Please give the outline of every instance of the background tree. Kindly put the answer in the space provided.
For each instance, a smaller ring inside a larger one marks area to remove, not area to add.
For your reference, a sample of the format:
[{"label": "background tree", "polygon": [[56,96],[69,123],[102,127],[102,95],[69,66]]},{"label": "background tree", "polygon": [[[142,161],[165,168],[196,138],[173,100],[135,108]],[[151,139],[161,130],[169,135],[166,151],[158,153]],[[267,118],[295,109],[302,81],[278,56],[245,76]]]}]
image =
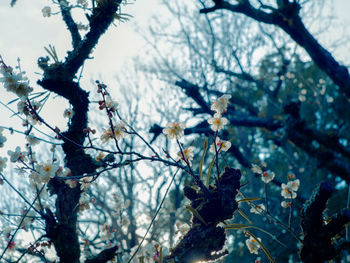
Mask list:
[{"label": "background tree", "polygon": [[[266,193],[266,185],[253,178],[258,174],[247,171],[245,179],[248,183],[244,190],[245,194],[268,199],[262,203],[268,208],[264,215],[274,215],[294,231],[295,239],[285,233],[286,228],[277,233],[274,224],[259,223],[253,219],[254,225],[258,225],[267,230],[287,246],[275,249],[281,245],[271,239],[269,246],[281,262],[298,259],[297,243],[303,243],[298,238],[301,231],[299,218],[289,219],[300,214],[301,206],[320,182],[325,179],[338,186],[337,196],[333,195],[329,208],[329,216],[347,206],[344,183],[348,181],[348,157],[345,152],[348,144],[347,117],[336,109],[347,108],[348,101],[346,92],[342,93],[326,65],[334,61],[329,52],[319,45],[302,24],[300,14],[307,22],[315,18],[310,11],[320,14],[313,2],[301,4],[296,1],[283,1],[283,7],[261,1],[216,1],[211,9],[209,1],[198,1],[196,5],[166,2],[165,6],[174,19],[163,21],[158,17],[151,28],[148,40],[155,52],[154,68],[145,67],[147,72],[155,74],[171,87],[183,92],[181,104],[184,110],[198,120],[197,124],[185,130],[185,134],[213,134],[208,123],[201,119],[213,113],[208,106],[213,98],[226,94],[232,95],[230,101],[232,105],[226,114],[231,126],[221,133],[229,137],[232,145],[229,151],[232,155],[227,157],[227,163],[234,162],[244,169],[251,168],[251,163],[259,164],[263,160],[267,165],[261,170],[271,170],[277,174],[273,182],[276,186],[271,186]],[[282,183],[288,180],[289,173],[300,180],[301,189],[292,209],[288,211],[279,205],[283,199],[278,192]],[[230,256],[247,257],[236,248],[247,238],[234,234],[233,251]],[[305,48],[311,54],[317,50],[330,59],[321,63],[319,58],[311,62],[304,52]],[[289,21],[294,29],[285,25],[281,26],[288,34],[266,24],[281,25],[273,19],[280,16],[281,20]],[[241,15],[235,15],[222,9],[240,12],[257,20],[260,24]],[[315,257],[317,250],[313,248],[313,253],[306,244],[302,250]],[[155,135],[160,134],[161,128],[155,124],[151,130]],[[333,252],[327,251],[328,255],[321,255],[321,261],[328,259]],[[164,41],[170,45],[164,48]],[[346,67],[338,66],[340,71]],[[292,42],[288,33],[296,42]],[[198,10],[205,14],[198,15]],[[300,43],[299,38],[306,42]],[[247,223],[245,218],[241,222]]]}]

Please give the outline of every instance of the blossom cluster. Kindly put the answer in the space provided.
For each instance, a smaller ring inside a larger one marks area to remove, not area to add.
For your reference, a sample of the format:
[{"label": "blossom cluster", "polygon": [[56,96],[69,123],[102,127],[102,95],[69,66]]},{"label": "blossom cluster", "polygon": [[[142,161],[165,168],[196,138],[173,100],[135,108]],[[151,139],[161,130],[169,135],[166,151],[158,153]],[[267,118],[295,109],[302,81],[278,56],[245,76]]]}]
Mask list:
[{"label": "blossom cluster", "polygon": [[26,78],[25,73],[24,71],[16,73],[14,71],[12,67],[5,65],[5,63],[0,59],[0,72],[3,76],[4,77],[0,78],[0,82],[3,82],[5,89],[10,92],[15,93],[19,98],[26,97],[27,97],[32,90],[33,90],[29,85],[29,81],[27,77]]},{"label": "blossom cluster", "polygon": [[112,128],[108,128],[107,130],[103,129],[103,133],[100,138],[103,143],[105,143],[109,141],[111,139],[121,140],[121,139],[126,137],[127,133],[125,132],[127,131],[125,126],[126,126],[124,122],[120,121],[117,125],[113,126],[113,130]]},{"label": "blossom cluster", "polygon": [[191,146],[183,150],[178,152],[177,155],[177,161],[181,160],[182,164],[186,166],[187,164],[191,166],[192,165],[191,161],[193,160],[194,155],[193,150],[194,152],[194,147]]},{"label": "blossom cluster", "polygon": [[[229,103],[230,95],[224,95],[219,98],[213,102],[210,109],[216,112],[213,117],[208,120],[208,122],[211,126],[211,129],[216,132],[222,129],[228,123],[227,119],[221,116],[221,114],[226,112]],[[166,127],[161,131],[170,139],[174,139],[179,140],[184,134],[185,124],[181,122],[175,122],[171,123],[167,123]],[[176,160],[181,162],[183,165],[187,165],[191,166],[194,155],[193,152],[195,147],[189,147],[180,150],[177,154]],[[215,135],[215,141],[210,147],[209,151],[216,154],[222,151],[227,151],[231,146],[231,142],[225,141],[221,139]]]},{"label": "blossom cluster", "polygon": [[267,184],[271,182],[275,177],[275,173],[269,170],[265,171],[264,171],[262,167],[258,166],[259,165],[252,164],[252,166],[251,170],[256,174],[261,175],[261,180],[265,183]]},{"label": "blossom cluster", "polygon": [[229,95],[223,95],[213,102],[210,109],[215,112],[214,116],[207,121],[211,125],[211,129],[214,131],[220,131],[228,122],[227,118],[223,117],[222,118],[222,114],[226,112],[229,103],[229,99],[232,97]]},{"label": "blossom cluster", "polygon": [[[246,240],[246,245],[249,250],[250,253],[253,254],[258,254],[258,250],[260,249],[260,245],[258,241],[254,238],[251,236],[250,235],[249,239]],[[259,241],[261,241],[261,238],[258,238]]]},{"label": "blossom cluster", "polygon": [[260,215],[264,213],[266,210],[265,205],[263,204],[258,204],[260,205],[252,206],[250,210],[251,213],[260,214]]},{"label": "blossom cluster", "polygon": [[215,140],[215,144],[212,144],[210,147],[209,151],[215,154],[217,153],[215,152],[219,152],[223,151],[225,152],[231,147],[231,143],[230,141],[226,141],[222,140],[218,137],[216,137]]},{"label": "blossom cluster", "polygon": [[23,114],[27,117],[27,121],[32,125],[40,124],[40,122],[35,112],[39,110],[41,106],[40,102],[34,101],[29,101],[27,98],[23,97],[22,97],[17,104],[17,109],[19,114]]},{"label": "blossom cluster", "polygon": [[[286,199],[293,199],[297,197],[297,192],[300,186],[300,180],[298,179],[297,179],[289,181],[287,184],[282,183],[281,188],[281,195]],[[288,202],[285,201],[281,203],[283,207],[289,207]]]},{"label": "blossom cluster", "polygon": [[2,128],[0,128],[0,148],[5,146],[4,145],[4,144],[7,140],[7,139],[3,134],[4,129]]},{"label": "blossom cluster", "polygon": [[163,128],[163,133],[170,139],[180,139],[184,134],[185,124],[180,122],[177,122],[173,123],[168,123],[164,129]]}]

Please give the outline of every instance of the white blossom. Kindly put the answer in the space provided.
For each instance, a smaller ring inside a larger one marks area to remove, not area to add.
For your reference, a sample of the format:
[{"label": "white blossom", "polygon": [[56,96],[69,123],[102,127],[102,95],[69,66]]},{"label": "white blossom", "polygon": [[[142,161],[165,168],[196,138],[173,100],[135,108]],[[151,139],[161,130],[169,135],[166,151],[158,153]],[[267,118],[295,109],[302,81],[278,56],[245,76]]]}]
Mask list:
[{"label": "white blossom", "polygon": [[1,172],[5,169],[7,165],[7,160],[8,160],[5,156],[4,158],[0,157],[0,172]]},{"label": "white blossom", "polygon": [[251,169],[254,173],[258,174],[262,174],[263,172],[260,166],[253,164],[252,163],[252,168]]},{"label": "white blossom", "polygon": [[284,184],[283,182],[281,186],[282,190],[281,188],[281,193],[282,197],[284,197],[286,199],[292,199],[296,198],[297,195],[295,191],[294,192],[290,184]]},{"label": "white blossom", "polygon": [[252,206],[250,210],[251,213],[260,214],[264,213],[266,209],[264,204],[260,204],[256,206]]},{"label": "white blossom", "polygon": [[226,112],[229,102],[230,97],[231,99],[231,95],[224,95],[215,100],[211,106],[211,110],[216,112],[220,114]]},{"label": "white blossom", "polygon": [[42,11],[43,17],[50,17],[51,15],[51,7],[47,6],[46,6],[40,11]]},{"label": "white blossom", "polygon": [[[113,130],[110,128],[107,129],[109,130],[104,130],[104,131],[100,138],[103,143],[105,143],[109,140],[113,138],[114,138],[117,140],[119,140],[126,137],[127,133],[126,132],[125,124],[124,122],[120,122],[115,126],[114,125]],[[114,131],[114,135],[113,133]]]},{"label": "white blossom", "polygon": [[9,150],[8,153],[8,154],[10,157],[10,161],[13,162],[19,162],[21,161],[26,162],[27,160],[26,155],[27,157],[27,153],[26,152],[22,152],[19,146],[17,146],[14,152]]},{"label": "white blossom", "polygon": [[190,166],[192,165],[191,161],[192,161],[194,156],[193,151],[194,151],[194,147],[190,146],[182,151],[183,152],[179,151],[177,154],[177,161],[181,160],[181,161],[183,165],[187,165],[187,162]]},{"label": "white blossom", "polygon": [[185,124],[180,122],[176,122],[178,123],[168,123],[164,129],[163,128],[163,133],[170,139],[175,139],[173,138],[180,139],[184,134]]},{"label": "white blossom", "polygon": [[273,180],[275,176],[274,172],[270,171],[266,171],[262,173],[262,177],[261,178],[264,183],[268,183],[272,181]]},{"label": "white blossom", "polygon": [[32,146],[34,146],[40,143],[40,140],[38,139],[33,135],[30,135],[26,136],[26,139],[28,143]]},{"label": "white blossom", "polygon": [[281,205],[283,208],[287,208],[291,206],[291,202],[283,201],[282,200]]},{"label": "white blossom", "polygon": [[93,178],[93,176],[89,176],[82,178],[82,181],[80,187],[81,191],[86,191],[90,186],[92,182]]},{"label": "white blossom", "polygon": [[4,147],[4,143],[8,140],[7,139],[2,133],[3,129],[1,127],[0,129],[0,148],[3,147]]},{"label": "white blossom", "polygon": [[72,109],[68,108],[69,109],[65,109],[63,115],[65,118],[71,119],[73,117],[74,113],[74,111]]},{"label": "white blossom", "polygon": [[51,178],[55,177],[57,170],[58,172],[59,166],[59,165],[50,161],[49,161],[45,163],[41,163],[36,166],[36,169],[39,174],[39,181],[43,183],[47,183]]},{"label": "white blossom", "polygon": [[[246,240],[246,244],[248,248],[250,253],[253,254],[258,254],[258,249],[259,251],[260,246],[259,242],[251,236],[250,237],[250,238]],[[262,239],[258,238],[259,241],[262,241],[260,240]]]},{"label": "white blossom", "polygon": [[0,82],[4,82],[4,86],[7,91],[15,93],[18,97],[27,97],[29,93],[33,90],[30,86],[29,88],[29,82],[28,78],[24,76],[25,72],[14,73],[12,68],[7,66],[1,61],[0,60],[1,65],[0,66],[0,72],[3,76],[4,77],[0,78]]},{"label": "white blossom", "polygon": [[222,140],[218,137],[216,137],[215,142],[215,144],[212,144],[210,147],[209,151],[215,154],[217,150],[217,152],[225,151],[225,152],[231,147],[231,143],[230,141],[226,141]]},{"label": "white blossom", "polygon": [[220,116],[222,115],[218,113],[215,113],[213,117],[208,120],[208,122],[211,126],[211,129],[214,131],[220,131],[228,122],[228,120],[224,117]]}]

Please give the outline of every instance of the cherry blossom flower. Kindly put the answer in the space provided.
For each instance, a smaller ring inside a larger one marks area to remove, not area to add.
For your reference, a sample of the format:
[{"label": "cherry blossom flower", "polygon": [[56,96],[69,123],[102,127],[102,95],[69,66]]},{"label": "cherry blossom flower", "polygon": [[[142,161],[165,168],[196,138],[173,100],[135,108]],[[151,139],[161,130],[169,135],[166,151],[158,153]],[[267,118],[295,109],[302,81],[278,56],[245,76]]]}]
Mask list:
[{"label": "cherry blossom flower", "polygon": [[228,120],[224,117],[220,116],[222,115],[218,113],[215,113],[213,117],[208,120],[208,122],[211,126],[211,129],[214,131],[220,131],[228,122]]},{"label": "cherry blossom flower", "polygon": [[11,237],[11,232],[13,229],[9,226],[6,227],[5,226],[1,232],[2,236],[4,236],[8,241]]},{"label": "cherry blossom flower", "polygon": [[281,205],[283,208],[287,208],[291,206],[291,202],[283,201],[282,200]]},{"label": "cherry blossom flower", "polygon": [[81,191],[86,191],[90,186],[93,179],[93,176],[88,176],[83,178],[82,177],[82,181],[80,187]]},{"label": "cherry blossom flower", "polygon": [[296,177],[293,173],[289,173],[288,176],[289,179],[295,179]]},{"label": "cherry blossom flower", "polygon": [[297,180],[289,181],[288,184],[292,190],[293,191],[298,191],[298,190],[300,186],[300,181],[299,179],[295,179]]},{"label": "cherry blossom flower", "polygon": [[46,6],[40,11],[42,11],[43,17],[50,17],[51,15],[51,7],[47,6]]},{"label": "cherry blossom flower", "polygon": [[184,134],[185,124],[180,122],[176,123],[168,123],[164,129],[163,128],[163,133],[170,139],[175,139],[173,138],[180,139]]},{"label": "cherry blossom flower", "polygon": [[78,30],[88,31],[87,30],[89,29],[89,25],[84,25],[84,24],[80,22],[77,24]]},{"label": "cherry blossom flower", "polygon": [[7,160],[8,160],[5,156],[4,158],[0,157],[0,172],[1,172],[5,169],[7,165]]},{"label": "cherry blossom flower", "polygon": [[215,154],[217,150],[217,152],[225,151],[225,152],[231,147],[231,143],[230,141],[226,141],[222,140],[218,137],[217,136],[215,140],[215,144],[216,145],[212,144],[209,150],[211,152]]},{"label": "cherry blossom flower", "polygon": [[300,181],[299,179],[295,179],[297,180],[290,181],[286,184],[284,184],[282,183],[281,189],[282,187],[281,194],[282,196],[287,199],[292,199],[296,198],[297,194],[296,193],[298,190],[300,186]]},{"label": "cherry blossom flower", "polygon": [[71,170],[68,168],[64,168],[60,166],[59,165],[59,169],[57,171],[57,176],[63,177],[67,177],[71,175]]},{"label": "cherry blossom flower", "polygon": [[41,124],[41,123],[37,117],[33,114],[32,114],[27,117],[28,123],[34,126],[37,124]]},{"label": "cherry blossom flower", "polygon": [[282,187],[281,194],[285,199],[292,199],[296,198],[297,195],[295,191],[294,192],[290,183],[286,184],[282,183],[281,189]]},{"label": "cherry blossom flower", "polygon": [[99,152],[97,156],[95,158],[96,161],[102,161],[105,157],[106,156],[104,152]]},{"label": "cherry blossom flower", "polygon": [[263,172],[260,166],[253,164],[252,163],[252,168],[251,169],[254,173],[258,174],[262,174]]},{"label": "cherry blossom flower", "polygon": [[4,129],[0,128],[0,148],[5,146],[4,145],[4,144],[7,140],[7,138],[2,134],[3,130]]},{"label": "cherry blossom flower", "polygon": [[107,223],[103,223],[105,224],[101,226],[100,231],[100,239],[103,241],[108,241],[112,239],[113,239],[113,231]]},{"label": "cherry blossom flower", "polygon": [[31,188],[36,189],[37,185],[40,185],[41,183],[40,177],[39,173],[38,173],[34,171],[29,175],[30,183],[31,185],[30,186]]},{"label": "cherry blossom flower", "polygon": [[67,179],[69,180],[65,180],[65,184],[66,184],[71,188],[75,188],[77,186],[78,182],[76,180],[72,179]]},{"label": "cherry blossom flower", "polygon": [[38,139],[33,135],[29,135],[25,137],[27,138],[26,139],[29,145],[34,146],[40,143],[40,140]]},{"label": "cherry blossom flower", "polygon": [[107,97],[106,100],[106,106],[110,111],[114,112],[118,109],[119,103],[113,100],[109,97]]},{"label": "cherry blossom flower", "polygon": [[260,204],[256,206],[252,206],[250,210],[251,213],[260,214],[264,213],[266,210],[265,206],[264,204]]},{"label": "cherry blossom flower", "polygon": [[231,97],[231,95],[223,95],[213,102],[210,109],[213,111],[218,112],[216,113],[221,114],[227,111],[228,103],[229,105],[229,100]]},{"label": "cherry blossom flower", "polygon": [[3,76],[3,78],[0,78],[0,82],[4,82],[4,86],[7,91],[15,93],[18,97],[27,97],[29,93],[33,90],[30,86],[29,88],[29,82],[28,78],[24,76],[25,72],[14,73],[12,68],[7,66],[2,62],[4,61],[0,61],[1,65],[0,66],[0,72]]},{"label": "cherry blossom flower", "polygon": [[41,163],[36,166],[36,169],[39,174],[39,178],[40,182],[45,183],[47,183],[51,178],[55,177],[57,170],[58,172],[59,166],[59,165],[50,161],[49,161],[45,163]]},{"label": "cherry blossom flower", "polygon": [[27,103],[26,98],[23,98],[23,97],[18,101],[17,105],[17,109],[18,113],[28,115],[29,113],[29,111]]},{"label": "cherry blossom flower", "polygon": [[65,109],[63,115],[65,118],[71,119],[73,117],[74,113],[74,111],[72,109],[68,108],[69,109]]},{"label": "cherry blossom flower", "polygon": [[[113,127],[113,130],[111,128],[108,128],[108,130],[104,130],[104,131],[100,138],[103,143],[105,143],[111,139],[114,138],[117,140],[119,140],[127,136],[125,125],[123,122],[120,122],[119,124]],[[113,132],[114,131],[114,134],[113,136]]]},{"label": "cherry blossom flower", "polygon": [[191,167],[192,163],[191,162],[193,159],[194,153],[193,155],[194,147],[190,146],[182,151],[182,154],[180,150],[177,154],[177,161],[181,160],[181,162],[183,165],[187,165],[187,162]]},{"label": "cherry blossom flower", "polygon": [[25,152],[21,152],[21,150],[19,146],[17,146],[14,152],[9,150],[8,153],[8,154],[10,157],[10,161],[13,162],[21,162],[19,161],[25,162],[27,161],[27,157],[26,159],[27,153]]},{"label": "cherry blossom flower", "polygon": [[[250,238],[246,240],[246,244],[248,249],[251,254],[258,254],[258,249],[259,251],[260,246],[259,242],[251,236],[250,237]],[[258,238],[259,241],[262,241],[260,240],[262,239]]]},{"label": "cherry blossom flower", "polygon": [[180,224],[182,223],[176,222],[176,225],[175,223],[177,230],[175,233],[175,234],[179,233],[182,235],[180,236],[185,236],[190,229],[190,226],[186,223]]},{"label": "cherry blossom flower", "polygon": [[82,192],[84,193],[81,193],[79,200],[79,213],[81,213],[85,210],[87,210],[91,207],[89,205],[90,201],[90,197],[85,193],[87,192]]},{"label": "cherry blossom flower", "polygon": [[80,5],[85,8],[88,6],[87,0],[77,0],[77,4]]},{"label": "cherry blossom flower", "polygon": [[270,171],[266,171],[262,173],[262,175],[261,179],[264,183],[268,183],[272,181],[273,180],[275,176],[274,172]]}]

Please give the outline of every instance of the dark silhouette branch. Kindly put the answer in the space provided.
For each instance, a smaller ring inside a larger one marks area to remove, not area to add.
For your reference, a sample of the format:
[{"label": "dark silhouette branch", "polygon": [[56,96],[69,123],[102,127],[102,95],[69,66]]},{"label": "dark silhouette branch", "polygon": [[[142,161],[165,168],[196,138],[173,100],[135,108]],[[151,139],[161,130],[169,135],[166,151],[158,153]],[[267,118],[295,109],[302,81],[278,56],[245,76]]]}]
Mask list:
[{"label": "dark silhouette branch", "polygon": [[[73,41],[73,50],[69,52],[64,62],[61,63],[57,62],[51,65],[47,64],[48,59],[40,58],[39,65],[44,71],[44,78],[37,83],[45,89],[51,91],[68,100],[73,108],[74,114],[71,120],[67,131],[62,133],[64,143],[62,146],[65,156],[66,167],[70,168],[72,176],[95,172],[98,166],[93,158],[85,153],[81,147],[84,143],[86,136],[83,131],[87,127],[89,104],[88,93],[81,88],[74,78],[78,70],[83,64],[90,54],[101,36],[107,29],[114,20],[114,15],[118,9],[121,1],[117,0],[110,0],[106,1],[100,1],[98,5],[92,10],[92,14],[89,18],[90,26],[90,31],[86,34],[85,38],[81,40],[75,24],[68,8],[64,7],[61,0],[61,7],[63,19],[71,33]],[[70,263],[79,262],[80,254],[80,248],[77,230],[77,215],[81,191],[79,187],[71,189],[62,181],[54,178],[47,184],[51,194],[57,194],[55,217],[51,211],[47,211],[45,218],[47,235],[54,244],[58,256],[61,263]],[[96,260],[106,256],[107,252],[96,256]]]},{"label": "dark silhouette branch", "polygon": [[85,263],[104,263],[108,262],[108,261],[113,259],[115,256],[116,251],[118,250],[118,246],[116,246],[109,248],[105,249],[97,255],[93,257],[86,260]]},{"label": "dark silhouette branch", "polygon": [[304,237],[303,244],[300,254],[301,260],[306,263],[317,262],[324,262],[333,259],[339,252],[336,247],[333,238],[343,230],[345,225],[350,222],[350,210],[344,210],[332,217],[330,222],[327,224],[324,223],[323,213],[326,208],[327,201],[331,196],[334,190],[333,186],[327,182],[322,182],[305,205],[302,212],[302,225]]},{"label": "dark silhouette branch", "polygon": [[215,5],[210,8],[205,8],[200,10],[201,13],[209,13],[220,9],[224,9],[236,13],[241,13],[259,22],[274,25],[282,29],[298,44],[303,47],[313,60],[317,66],[321,69],[339,86],[341,91],[348,97],[350,97],[350,76],[347,68],[336,61],[330,52],[325,49],[313,36],[306,28],[299,14],[301,7],[296,1],[289,2],[284,0],[284,4],[278,9],[270,8],[270,12],[266,12],[255,8],[250,4],[249,0],[243,0],[236,4],[231,4],[225,1],[214,1]]},{"label": "dark silhouette branch", "polygon": [[59,1],[60,5],[60,8],[63,20],[66,24],[67,27],[71,34],[72,40],[72,44],[73,48],[76,48],[80,42],[81,41],[81,37],[77,25],[73,19],[71,14],[70,7],[69,7],[65,4],[66,2],[65,0],[61,0]]},{"label": "dark silhouette branch", "polygon": [[218,223],[231,218],[238,207],[238,205],[235,199],[238,191],[241,186],[240,182],[241,174],[240,170],[226,167],[224,171],[219,178],[219,183],[210,189],[210,198],[204,198],[204,194],[193,189],[187,186],[184,189],[184,194],[191,202],[191,206],[200,216],[202,220],[197,217],[199,216],[193,213],[192,220],[192,227],[175,248],[171,252],[170,256],[165,258],[165,262],[171,262],[172,259],[176,262],[189,263],[200,261],[216,260],[229,253],[226,250],[222,251],[225,243],[226,237],[225,230],[221,227],[216,226]]}]

